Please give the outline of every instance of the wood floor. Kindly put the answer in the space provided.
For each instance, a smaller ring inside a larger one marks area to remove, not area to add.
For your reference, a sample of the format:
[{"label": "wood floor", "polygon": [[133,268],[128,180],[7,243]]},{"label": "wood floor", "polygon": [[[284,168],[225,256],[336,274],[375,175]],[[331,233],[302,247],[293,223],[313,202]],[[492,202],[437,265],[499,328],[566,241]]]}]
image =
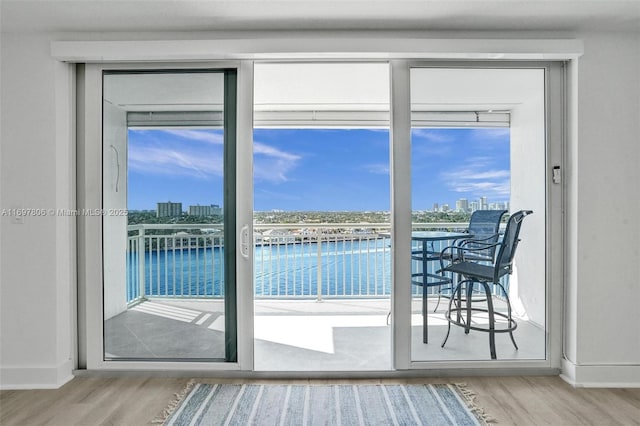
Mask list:
[{"label": "wood floor", "polygon": [[[251,383],[413,383],[467,383],[469,389],[476,393],[476,401],[497,424],[512,425],[640,425],[640,389],[574,389],[559,378],[560,377],[508,377],[393,380],[307,381],[279,381],[255,380]],[[187,382],[187,378],[148,378],[126,377],[115,378],[79,377],[57,390],[0,391],[0,425],[18,425],[22,426],[41,425],[148,425],[167,405],[177,392],[181,391]],[[249,382],[237,380],[219,380],[208,378],[202,382]]]}]

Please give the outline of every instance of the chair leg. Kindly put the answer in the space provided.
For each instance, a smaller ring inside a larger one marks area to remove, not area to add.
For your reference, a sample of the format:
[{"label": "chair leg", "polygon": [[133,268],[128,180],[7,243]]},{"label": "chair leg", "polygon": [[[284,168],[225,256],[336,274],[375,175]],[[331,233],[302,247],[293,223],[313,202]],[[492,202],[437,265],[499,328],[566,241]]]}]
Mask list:
[{"label": "chair leg", "polygon": [[438,289],[438,297],[436,306],[433,312],[436,312],[439,306],[441,298],[441,294],[442,290],[440,286]]},{"label": "chair leg", "polygon": [[[454,303],[455,299],[456,292],[460,292],[461,287],[461,283],[458,283],[452,292],[449,300],[449,304],[448,309],[446,314],[447,316],[447,326],[448,324],[447,332],[440,347],[444,348],[450,334],[451,326],[451,316],[452,304]],[[457,311],[457,315],[459,315],[459,304]]]},{"label": "chair leg", "polygon": [[474,283],[473,281],[467,281],[466,290],[466,302],[467,318],[465,328],[465,334],[469,334],[471,325],[472,305],[472,295]]},{"label": "chair leg", "polygon": [[[456,290],[458,290],[458,294],[456,304],[457,307],[456,312],[456,321],[459,322],[463,321],[461,313],[462,299],[461,295],[462,291],[462,283],[467,281],[459,281]],[[455,295],[455,290],[453,294],[452,292],[452,300],[454,299]]]},{"label": "chair leg", "polygon": [[422,304],[423,326],[423,343],[428,343],[428,326],[427,317],[428,313],[427,300],[427,286],[423,284],[422,289],[423,289],[422,294]]},{"label": "chair leg", "polygon": [[491,290],[488,284],[482,281],[483,288],[484,287],[487,300],[487,308],[489,323],[489,343],[490,347],[491,359],[497,359],[495,345],[495,318],[492,297]]},{"label": "chair leg", "polygon": [[[461,275],[457,274],[457,286],[461,286],[461,284],[466,280],[463,280]],[[457,307],[460,308],[461,306],[461,297],[459,292],[459,295],[457,303]],[[458,309],[457,312],[457,321],[460,322],[461,318],[460,309]],[[451,295],[452,300],[453,299],[455,294],[454,290]],[[452,287],[453,289],[453,285],[452,283]]]},{"label": "chair leg", "polygon": [[[508,310],[508,327],[511,327],[512,317],[512,310],[509,297],[508,294],[502,284],[498,283],[498,284],[502,289],[505,296],[506,301]],[[516,350],[519,350],[518,346],[515,341],[512,330],[511,332],[510,330],[509,334],[512,342]]]}]

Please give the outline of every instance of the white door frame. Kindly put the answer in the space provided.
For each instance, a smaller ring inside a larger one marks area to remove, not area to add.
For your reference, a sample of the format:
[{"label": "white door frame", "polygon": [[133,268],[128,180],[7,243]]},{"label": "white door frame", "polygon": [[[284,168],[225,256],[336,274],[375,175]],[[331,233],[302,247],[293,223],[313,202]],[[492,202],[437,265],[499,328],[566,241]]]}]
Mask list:
[{"label": "white door frame", "polygon": [[[564,168],[564,152],[565,138],[564,121],[566,114],[564,101],[565,67],[562,62],[537,62],[531,61],[515,62],[493,61],[488,62],[468,61],[417,61],[391,60],[391,116],[392,148],[391,165],[392,187],[392,269],[393,365],[398,370],[420,369],[425,370],[454,371],[462,369],[523,370],[559,370],[561,366],[563,314],[563,255],[564,251],[563,226],[563,199],[562,184],[552,182],[553,167]],[[415,67],[514,68],[545,68],[545,87],[546,211],[540,213],[546,215],[546,292],[545,296],[546,310],[546,360],[443,361],[411,361],[411,289],[409,285],[400,285],[411,281],[409,266],[411,239],[411,150],[410,69]]]},{"label": "white door frame", "polygon": [[[80,72],[77,109],[79,115],[77,159],[78,163],[78,209],[102,206],[102,143],[101,86],[102,69],[153,69],[234,68],[238,70],[237,115],[237,151],[246,155],[237,155],[237,233],[239,242],[243,242],[243,232],[252,237],[253,199],[252,149],[253,145],[253,60],[200,62],[199,63],[155,63],[85,64]],[[102,224],[99,217],[82,217],[78,218],[78,290],[79,367],[94,370],[253,370],[253,267],[252,250],[244,258],[241,247],[237,251],[238,361],[234,363],[103,361],[102,308]],[[392,339],[392,363],[396,370],[419,369],[440,371],[466,369],[560,369],[562,326],[563,229],[562,224],[562,185],[552,185],[549,177],[547,187],[547,280],[547,332],[547,359],[542,361],[412,362],[410,358],[410,318],[407,304],[410,300],[410,288],[393,285],[392,308],[394,315]],[[434,63],[394,59],[389,61],[391,70],[391,181],[393,246],[392,271],[393,283],[410,281],[408,268],[399,267],[410,257],[411,216],[410,165],[410,104],[409,69],[414,66],[428,66]],[[564,130],[562,120],[547,122],[547,165],[563,165]],[[547,74],[555,77],[547,81],[550,93],[557,93],[561,98],[564,88],[564,73],[560,68]],[[548,101],[547,116],[564,116],[562,103]],[[469,66],[483,66],[479,63],[468,62]],[[526,67],[528,62],[520,62],[520,66]],[[494,67],[502,62],[490,62]]]},{"label": "white door frame", "polygon": [[[106,70],[213,69],[237,69],[237,101],[236,170],[244,173],[237,173],[236,189],[237,225],[237,242],[241,241],[240,229],[246,224],[251,236],[253,179],[248,170],[252,170],[253,86],[253,65],[251,61],[216,61],[204,63],[119,63],[112,64],[98,63],[79,66],[77,98],[78,123],[77,140],[77,209],[102,209],[102,72]],[[238,357],[237,362],[190,362],[104,361],[103,310],[103,288],[102,217],[78,215],[78,368],[91,370],[253,370],[253,318],[252,277],[253,271],[251,250],[247,258],[241,255],[242,247],[236,249],[237,281],[237,302],[238,316],[237,327],[238,339],[237,343]]]}]

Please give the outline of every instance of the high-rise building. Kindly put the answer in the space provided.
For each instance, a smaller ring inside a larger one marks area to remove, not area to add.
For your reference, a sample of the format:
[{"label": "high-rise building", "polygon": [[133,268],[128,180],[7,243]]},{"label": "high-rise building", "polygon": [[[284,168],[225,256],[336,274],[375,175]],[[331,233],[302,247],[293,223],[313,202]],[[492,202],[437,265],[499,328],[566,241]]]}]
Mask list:
[{"label": "high-rise building", "polygon": [[483,210],[488,210],[488,206],[487,197],[485,196],[481,197],[480,198],[480,209]]},{"label": "high-rise building", "polygon": [[221,209],[219,205],[215,205],[210,205],[203,206],[197,205],[193,205],[189,206],[189,215],[196,216],[208,216],[221,215],[222,213]]},{"label": "high-rise building", "polygon": [[444,212],[448,212],[450,210],[450,206],[447,204],[443,204],[441,208],[441,211]]},{"label": "high-rise building", "polygon": [[471,213],[476,212],[474,211],[479,210],[480,203],[477,201],[473,201],[469,203],[469,208]]},{"label": "high-rise building", "polygon": [[174,203],[169,201],[167,202],[158,202],[156,212],[157,217],[178,217],[182,215],[182,203]]},{"label": "high-rise building", "polygon": [[459,212],[468,212],[469,208],[469,203],[467,199],[458,199],[456,202],[456,211]]},{"label": "high-rise building", "polygon": [[438,203],[435,203],[434,202],[433,207],[432,211],[434,212],[438,212],[439,210],[439,205]]}]

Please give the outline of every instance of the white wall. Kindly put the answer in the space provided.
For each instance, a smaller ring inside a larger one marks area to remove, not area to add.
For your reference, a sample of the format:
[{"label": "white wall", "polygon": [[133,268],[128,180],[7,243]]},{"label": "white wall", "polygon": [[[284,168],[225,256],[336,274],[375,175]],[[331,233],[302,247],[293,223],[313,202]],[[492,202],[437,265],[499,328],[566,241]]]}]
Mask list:
[{"label": "white wall", "polygon": [[611,33],[607,34],[584,34],[585,52],[577,67],[578,123],[573,123],[568,174],[567,213],[569,246],[567,255],[568,293],[566,371],[567,378],[582,384],[640,384],[640,309],[636,306],[640,300],[640,254],[638,242],[640,235],[640,34]]},{"label": "white wall", "polygon": [[[71,377],[72,364],[71,360],[73,311],[71,294],[76,278],[71,256],[74,242],[73,218],[56,216],[47,212],[46,216],[26,217],[23,224],[13,224],[11,217],[2,216],[0,291],[0,387],[57,387]],[[48,37],[3,35],[1,50],[2,75],[0,108],[2,121],[1,138],[2,162],[0,166],[0,184],[2,188],[1,208],[39,208],[44,209],[69,208],[72,201],[71,106],[72,80],[69,66],[50,60]]]},{"label": "white wall", "polygon": [[[521,242],[517,249],[513,273],[510,279],[511,300],[516,313],[524,316],[546,330],[546,278],[545,274],[546,240],[546,173],[548,169],[546,164],[545,127],[545,77],[543,69],[534,69],[522,74],[521,83],[532,89],[527,91],[529,97],[521,100],[520,104],[511,110],[511,190],[510,213],[520,210],[533,210],[533,214],[524,220],[520,234]],[[556,139],[549,143],[557,143]]]},{"label": "white wall", "polygon": [[[578,116],[569,153],[567,173],[568,199],[566,218],[568,231],[567,276],[569,310],[566,333],[568,361],[565,365],[565,374],[581,383],[640,383],[640,310],[636,308],[640,295],[639,209],[640,157],[640,38],[638,33],[578,34],[585,39],[585,54],[578,67]],[[0,243],[0,386],[5,387],[57,387],[70,377],[74,307],[71,296],[74,284],[72,219],[50,217],[28,218],[23,225],[12,225],[8,217],[1,217],[2,239]],[[69,115],[71,84],[69,68],[50,59],[48,37],[3,34],[1,50],[1,161],[0,165],[1,207],[65,207],[73,201],[71,143]],[[515,34],[493,34],[513,38]],[[75,38],[82,39],[90,36],[79,34]]]}]

